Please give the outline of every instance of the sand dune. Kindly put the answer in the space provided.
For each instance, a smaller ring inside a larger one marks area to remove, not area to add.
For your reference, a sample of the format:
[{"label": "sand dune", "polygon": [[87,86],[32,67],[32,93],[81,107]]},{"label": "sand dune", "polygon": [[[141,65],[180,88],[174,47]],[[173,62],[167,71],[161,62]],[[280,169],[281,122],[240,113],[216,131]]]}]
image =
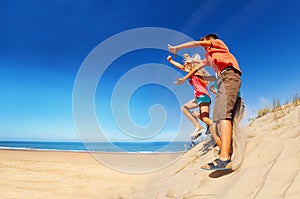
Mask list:
[{"label": "sand dune", "polygon": [[213,159],[214,155],[212,151],[200,157],[201,149],[202,145],[200,144],[180,158],[175,164],[157,173],[153,174],[152,179],[138,188],[133,195],[124,195],[124,198],[158,198],[156,199],[165,198],[220,198],[224,199],[229,198],[273,198],[285,198],[290,199],[295,198],[300,198],[300,112],[300,106],[295,107],[291,106],[284,110],[284,113],[278,119],[278,114],[270,114],[256,120],[250,125],[241,129],[241,133],[245,134],[246,142],[243,161],[240,167],[236,170],[232,172],[218,171],[213,172],[201,170],[200,167]]},{"label": "sand dune", "polygon": [[[31,198],[62,198],[129,199],[162,199],[166,198],[181,199],[185,198],[200,199],[220,199],[241,199],[250,198],[263,199],[276,198],[296,199],[300,198],[300,106],[295,107],[290,106],[280,115],[272,113],[256,120],[250,125],[239,130],[240,134],[235,139],[245,139],[247,144],[237,149],[235,153],[237,162],[236,170],[232,172],[220,171],[211,172],[200,169],[202,165],[214,159],[214,152],[211,150],[206,153],[202,152],[203,143],[199,144],[190,151],[177,158],[170,166],[150,173],[142,174],[133,174],[117,171],[105,166],[87,153],[22,151],[0,150],[0,188],[1,198]],[[163,162],[175,158],[169,155],[151,157],[151,161]],[[106,154],[105,158],[111,158],[117,160],[124,157],[119,154],[110,155]],[[124,168],[129,165],[136,166],[128,163],[124,160]],[[147,160],[147,156],[140,155],[143,160]],[[145,161],[145,168],[149,166],[149,162]],[[139,167],[143,167],[142,163]]]}]

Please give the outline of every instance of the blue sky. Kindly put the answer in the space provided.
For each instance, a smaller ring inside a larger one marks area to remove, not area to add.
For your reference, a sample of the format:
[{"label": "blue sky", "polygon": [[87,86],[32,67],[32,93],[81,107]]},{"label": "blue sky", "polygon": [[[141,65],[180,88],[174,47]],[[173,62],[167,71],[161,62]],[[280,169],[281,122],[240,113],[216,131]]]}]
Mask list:
[{"label": "blue sky", "polygon": [[[73,1],[64,0],[40,1],[34,0],[22,1],[12,0],[10,1],[0,1],[0,69],[0,140],[78,141],[79,137],[73,117],[72,102],[72,95],[77,73],[83,62],[92,50],[103,41],[119,33],[136,28],[149,27],[159,27],[174,30],[196,39],[208,33],[218,33],[221,39],[225,41],[232,52],[238,60],[243,73],[242,80],[242,91],[247,107],[246,118],[252,117],[254,111],[268,105],[272,105],[273,98],[279,98],[282,103],[292,98],[294,94],[300,91],[299,77],[300,71],[299,62],[300,26],[298,9],[300,5],[299,1],[268,0],[230,1],[202,0],[171,1],[145,0],[128,2],[124,1]],[[154,63],[161,64],[172,67],[165,59],[168,55],[168,51],[148,49],[129,53],[115,60],[104,73],[98,85],[95,97],[95,112],[103,130],[114,140],[127,140],[126,135],[116,126],[111,109],[111,96],[115,83],[127,72],[141,64]],[[158,137],[154,136],[153,140],[162,140],[171,138],[180,124],[180,106],[173,93],[161,86],[153,84],[149,84],[142,87],[134,93],[129,103],[129,111],[133,122],[140,126],[147,126],[151,120],[148,114],[149,108],[154,104],[162,104],[167,114],[165,126]],[[187,100],[193,97],[191,88],[185,87],[175,88],[186,96]],[[185,121],[181,138],[187,137],[192,130],[192,126]],[[158,74],[155,78],[161,81],[163,77]],[[202,53],[203,49],[199,48],[193,50]],[[141,78],[147,77],[147,74],[141,73]],[[175,75],[166,80],[176,79]]]}]

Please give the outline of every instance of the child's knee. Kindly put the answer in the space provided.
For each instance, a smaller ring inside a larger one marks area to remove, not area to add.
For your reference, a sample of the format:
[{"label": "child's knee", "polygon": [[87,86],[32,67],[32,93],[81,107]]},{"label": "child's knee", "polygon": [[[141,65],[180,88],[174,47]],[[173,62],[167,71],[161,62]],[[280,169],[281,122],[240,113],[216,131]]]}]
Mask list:
[{"label": "child's knee", "polygon": [[186,106],[184,105],[181,106],[181,111],[183,111],[183,112],[187,110],[188,110]]}]

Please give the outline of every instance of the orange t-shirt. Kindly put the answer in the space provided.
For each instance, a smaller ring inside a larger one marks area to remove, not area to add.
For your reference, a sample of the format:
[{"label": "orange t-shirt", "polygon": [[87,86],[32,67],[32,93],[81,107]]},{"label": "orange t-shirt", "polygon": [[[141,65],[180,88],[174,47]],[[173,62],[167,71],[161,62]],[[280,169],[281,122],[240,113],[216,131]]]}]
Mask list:
[{"label": "orange t-shirt", "polygon": [[214,39],[216,40],[210,40],[211,44],[211,46],[206,50],[207,52],[205,55],[209,65],[211,65],[214,70],[219,74],[221,71],[229,66],[233,66],[233,67],[241,72],[238,63],[236,59],[230,52],[228,48],[224,42],[219,39]]}]

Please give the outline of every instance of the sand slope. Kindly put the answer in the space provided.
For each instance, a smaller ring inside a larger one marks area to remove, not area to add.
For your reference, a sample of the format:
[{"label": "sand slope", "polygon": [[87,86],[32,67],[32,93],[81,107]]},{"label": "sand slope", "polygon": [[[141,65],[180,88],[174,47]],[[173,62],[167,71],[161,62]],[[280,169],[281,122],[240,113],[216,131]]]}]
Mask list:
[{"label": "sand slope", "polygon": [[273,199],[280,198],[295,199],[300,198],[300,106],[288,106],[282,114],[272,113],[256,120],[250,125],[242,129],[241,132],[246,135],[246,144],[244,155],[244,159],[240,167],[233,172],[217,171],[213,172],[200,169],[200,166],[214,159],[214,155],[212,151],[200,157],[201,152],[199,150],[203,147],[200,143],[192,150],[180,157],[177,162],[167,168],[154,173],[151,179],[138,187],[133,187],[133,194],[121,193],[119,198],[128,198],[136,199],[147,198],[151,199],[174,198],[178,199],[183,198],[220,198],[224,199],[252,198]]}]

